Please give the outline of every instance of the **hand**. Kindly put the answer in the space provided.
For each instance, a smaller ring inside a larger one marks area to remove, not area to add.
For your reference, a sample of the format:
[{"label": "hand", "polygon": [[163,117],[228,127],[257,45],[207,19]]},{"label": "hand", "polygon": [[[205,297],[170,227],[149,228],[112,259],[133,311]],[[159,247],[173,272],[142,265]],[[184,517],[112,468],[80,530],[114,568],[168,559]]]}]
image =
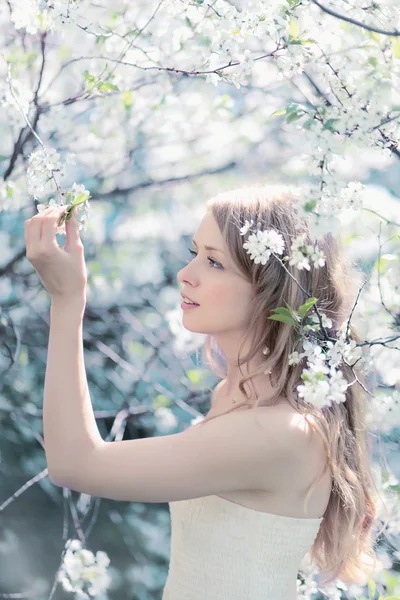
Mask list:
[{"label": "hand", "polygon": [[76,212],[77,208],[73,209],[70,218],[65,219],[66,239],[66,246],[60,247],[57,242],[56,235],[60,220],[66,214],[68,206],[50,207],[24,222],[24,234],[26,246],[26,255],[38,274],[40,279],[47,290],[52,300],[65,301],[86,300],[87,271],[84,256],[84,247],[80,238]]}]

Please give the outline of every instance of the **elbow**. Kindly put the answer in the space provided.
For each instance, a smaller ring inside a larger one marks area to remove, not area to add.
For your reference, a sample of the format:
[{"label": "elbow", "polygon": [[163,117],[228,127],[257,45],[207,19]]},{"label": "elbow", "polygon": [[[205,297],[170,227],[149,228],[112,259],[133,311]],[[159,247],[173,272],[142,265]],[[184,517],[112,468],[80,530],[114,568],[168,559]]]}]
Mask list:
[{"label": "elbow", "polygon": [[48,472],[48,477],[51,483],[56,486],[59,487],[65,487],[61,482],[59,478],[49,471]]},{"label": "elbow", "polygon": [[57,472],[54,468],[50,469],[48,466],[48,477],[52,484],[58,487],[69,487],[69,481],[70,479],[69,475],[68,478],[65,473],[61,473],[58,469]]}]

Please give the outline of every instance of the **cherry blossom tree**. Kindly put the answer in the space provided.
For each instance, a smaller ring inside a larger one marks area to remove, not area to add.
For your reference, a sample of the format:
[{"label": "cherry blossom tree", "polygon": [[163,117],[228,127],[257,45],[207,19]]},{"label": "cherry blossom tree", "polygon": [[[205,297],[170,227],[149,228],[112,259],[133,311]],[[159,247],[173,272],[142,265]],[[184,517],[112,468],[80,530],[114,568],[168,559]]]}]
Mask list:
[{"label": "cherry blossom tree", "polygon": [[[311,339],[290,355],[292,365],[306,355],[308,361],[298,395],[316,404],[343,401],[346,385],[339,368],[342,361],[351,366],[360,362],[371,384],[366,391],[372,399],[368,425],[375,436],[382,433],[393,452],[397,450],[400,421],[400,331],[399,203],[397,195],[400,128],[400,10],[395,0],[349,4],[343,0],[285,0],[276,1],[180,0],[92,2],[88,0],[6,0],[0,7],[1,54],[0,103],[1,108],[0,189],[2,372],[0,418],[11,439],[26,447],[26,439],[35,440],[34,471],[25,464],[27,483],[0,504],[5,518],[11,504],[36,483],[50,495],[40,430],[40,374],[44,367],[45,332],[37,333],[44,324],[48,329],[47,296],[26,263],[20,222],[51,204],[77,206],[89,273],[85,336],[88,370],[99,425],[109,440],[138,434],[138,426],[147,432],[168,431],[201,417],[204,392],[211,383],[205,369],[194,368],[189,356],[200,340],[181,326],[176,272],[187,257],[184,247],[202,213],[206,196],[251,180],[285,181],[298,196],[301,213],[309,219],[316,239],[329,230],[345,239],[349,255],[360,264],[367,276],[338,338],[329,337],[329,319],[319,309],[314,297],[296,312],[293,307],[277,307],[275,318],[312,331],[326,346],[323,356]],[[64,490],[64,516],[72,514],[72,532],[64,529],[59,567],[49,588],[38,580],[34,593],[19,589],[19,596],[54,594],[58,585],[82,597],[105,595],[119,575],[102,549],[93,554],[85,546],[97,517],[98,504],[82,494],[76,503],[68,490]],[[382,598],[400,594],[395,565],[400,556],[394,541],[399,525],[399,471],[376,460],[373,471],[391,516],[380,551],[380,568],[369,584],[372,594],[377,586]],[[249,222],[242,230],[245,249],[256,263],[274,259],[302,270],[324,266],[324,255],[299,237],[286,249],[275,232],[262,232]],[[304,562],[298,598],[361,597],[365,590],[339,582],[322,588],[315,570]],[[140,598],[141,584],[158,591],[155,570],[142,575],[135,571],[131,585]],[[366,341],[359,345],[348,340],[352,322]],[[368,346],[368,359],[360,348]],[[11,597],[2,588],[0,597]],[[107,392],[110,402],[100,400]]]}]

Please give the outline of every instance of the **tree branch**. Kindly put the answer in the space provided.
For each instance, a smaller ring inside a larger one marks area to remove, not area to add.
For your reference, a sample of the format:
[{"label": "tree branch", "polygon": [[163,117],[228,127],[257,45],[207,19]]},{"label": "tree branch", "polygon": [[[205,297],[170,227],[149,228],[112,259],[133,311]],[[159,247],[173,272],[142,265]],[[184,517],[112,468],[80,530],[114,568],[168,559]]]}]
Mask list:
[{"label": "tree branch", "polygon": [[339,19],[353,24],[367,30],[389,36],[399,36],[400,32],[396,29],[393,31],[388,31],[375,27],[366,24],[346,16],[338,13],[324,6],[317,0],[311,0],[316,5],[323,11]]}]

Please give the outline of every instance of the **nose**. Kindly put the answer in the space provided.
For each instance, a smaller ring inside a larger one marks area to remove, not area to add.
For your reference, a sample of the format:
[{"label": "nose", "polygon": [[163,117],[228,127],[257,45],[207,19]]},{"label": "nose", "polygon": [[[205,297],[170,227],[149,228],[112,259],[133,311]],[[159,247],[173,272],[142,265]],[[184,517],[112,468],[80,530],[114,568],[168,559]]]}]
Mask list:
[{"label": "nose", "polygon": [[183,284],[188,282],[192,287],[194,284],[194,279],[193,270],[191,270],[191,266],[192,262],[187,263],[183,268],[178,271],[177,276],[178,281]]},{"label": "nose", "polygon": [[188,265],[186,265],[186,266],[179,270],[177,274],[177,278],[180,283],[184,283],[185,281],[186,276],[187,278],[186,272]]}]

